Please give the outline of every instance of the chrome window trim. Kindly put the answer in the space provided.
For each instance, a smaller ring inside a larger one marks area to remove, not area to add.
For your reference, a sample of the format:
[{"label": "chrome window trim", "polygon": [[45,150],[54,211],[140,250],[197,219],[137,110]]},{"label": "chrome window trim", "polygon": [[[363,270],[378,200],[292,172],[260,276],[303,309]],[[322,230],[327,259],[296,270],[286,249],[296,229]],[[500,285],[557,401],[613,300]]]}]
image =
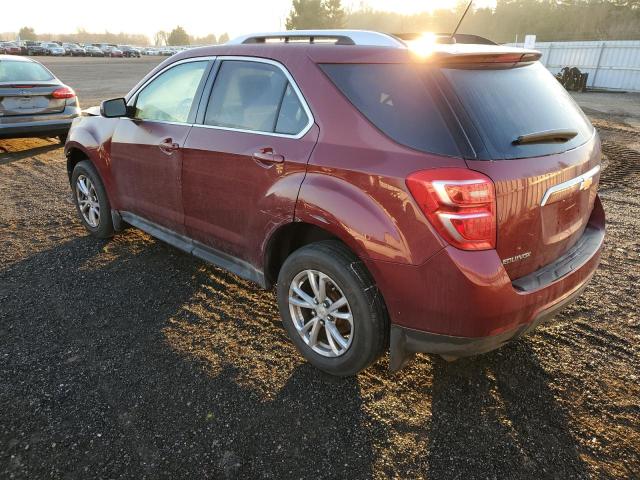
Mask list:
[{"label": "chrome window trim", "polygon": [[[182,64],[203,61],[207,62],[211,61],[215,61],[216,57],[214,56],[204,56],[202,57],[192,57],[180,60],[172,63],[156,73],[142,84],[136,90],[132,92],[127,102],[127,106],[135,106],[139,93],[158,77],[172,68]],[[154,123],[168,124],[170,125],[193,126],[193,123],[145,119],[140,118],[122,117],[131,120],[136,120]],[[205,69],[205,75],[207,69]]]},{"label": "chrome window trim", "polygon": [[545,206],[552,195],[556,193],[573,187],[579,184],[582,184],[596,175],[600,170],[600,165],[597,165],[585,173],[574,178],[570,180],[564,182],[551,187],[546,191],[543,197],[541,202],[541,206]]},{"label": "chrome window trim", "polygon": [[[254,57],[227,55],[218,57],[215,59],[221,62],[226,60],[231,61],[242,61],[269,64],[279,68],[283,73],[296,94],[308,118],[308,122],[297,135],[284,134],[273,132],[268,132],[257,130],[251,130],[238,128],[209,125],[202,123],[193,124],[193,127],[207,128],[226,131],[230,131],[278,137],[284,138],[299,139],[306,135],[313,125],[315,120],[306,100],[303,95],[293,77],[283,64],[273,60],[260,57]],[[215,81],[208,92],[210,97],[215,85]]]}]

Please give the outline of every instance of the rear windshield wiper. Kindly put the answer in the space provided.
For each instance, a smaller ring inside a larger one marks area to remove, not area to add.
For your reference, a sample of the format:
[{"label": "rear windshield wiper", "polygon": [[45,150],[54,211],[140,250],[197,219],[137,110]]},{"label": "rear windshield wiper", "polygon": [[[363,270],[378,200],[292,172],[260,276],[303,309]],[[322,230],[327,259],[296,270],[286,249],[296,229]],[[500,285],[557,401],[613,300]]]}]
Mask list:
[{"label": "rear windshield wiper", "polygon": [[512,142],[514,145],[518,145],[536,143],[560,143],[568,141],[578,135],[578,131],[574,130],[556,129],[558,130],[549,130],[531,133],[519,136]]}]

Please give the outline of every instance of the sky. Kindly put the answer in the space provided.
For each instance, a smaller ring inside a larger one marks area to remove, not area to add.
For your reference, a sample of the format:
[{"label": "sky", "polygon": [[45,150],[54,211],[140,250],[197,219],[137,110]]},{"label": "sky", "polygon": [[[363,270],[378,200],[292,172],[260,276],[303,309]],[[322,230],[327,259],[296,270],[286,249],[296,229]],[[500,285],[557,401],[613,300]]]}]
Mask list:
[{"label": "sky", "polygon": [[[86,0],[66,0],[61,3],[53,3],[49,0],[29,0],[28,6],[18,1],[2,0],[3,5],[0,9],[0,32],[16,32],[23,26],[33,27],[37,33],[73,33],[80,27],[90,32],[141,33],[151,38],[159,30],[171,31],[176,25],[181,25],[190,35],[203,36],[212,33],[219,35],[226,31],[232,37],[251,32],[282,30],[291,5],[291,0],[111,0],[104,1]],[[365,6],[378,10],[394,11],[405,14],[440,8],[453,8],[457,0],[341,0],[344,8],[355,10]],[[477,7],[495,4],[495,0],[476,0]]]}]

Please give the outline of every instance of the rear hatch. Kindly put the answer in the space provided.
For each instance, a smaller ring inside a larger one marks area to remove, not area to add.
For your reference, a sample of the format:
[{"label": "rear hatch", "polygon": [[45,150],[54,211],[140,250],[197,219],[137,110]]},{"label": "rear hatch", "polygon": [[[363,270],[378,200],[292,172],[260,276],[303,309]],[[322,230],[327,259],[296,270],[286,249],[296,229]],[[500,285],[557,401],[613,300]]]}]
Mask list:
[{"label": "rear hatch", "polygon": [[25,60],[0,60],[0,117],[6,117],[22,115],[33,115],[57,113],[63,111],[66,103],[64,98],[54,98],[53,92],[62,86],[48,70],[38,63]]},{"label": "rear hatch", "polygon": [[600,144],[593,127],[567,92],[539,62],[503,63],[498,62],[468,63],[445,66],[438,73],[449,98],[476,153],[476,159],[467,160],[468,167],[489,176],[495,183],[497,210],[497,251],[510,277],[516,279],[551,263],[573,246],[583,233],[593,208],[599,176]]}]

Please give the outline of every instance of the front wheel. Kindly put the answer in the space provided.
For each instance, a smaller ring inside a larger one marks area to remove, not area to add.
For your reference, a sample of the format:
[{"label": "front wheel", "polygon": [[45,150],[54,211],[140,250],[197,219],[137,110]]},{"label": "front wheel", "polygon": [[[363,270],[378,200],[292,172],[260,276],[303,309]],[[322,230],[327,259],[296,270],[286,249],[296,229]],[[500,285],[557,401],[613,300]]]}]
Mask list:
[{"label": "front wheel", "polygon": [[114,231],[111,214],[110,204],[100,177],[91,162],[87,160],[83,160],[77,164],[73,170],[71,181],[74,199],[77,211],[84,226],[93,236],[100,238],[108,238],[113,236]]},{"label": "front wheel", "polygon": [[316,367],[332,375],[343,376],[353,375],[364,369],[377,360],[387,347],[389,326],[388,319],[381,296],[364,264],[339,241],[323,241],[306,246],[296,251],[288,257],[281,269],[278,279],[277,291],[278,303],[284,326],[293,342],[305,358]]}]

